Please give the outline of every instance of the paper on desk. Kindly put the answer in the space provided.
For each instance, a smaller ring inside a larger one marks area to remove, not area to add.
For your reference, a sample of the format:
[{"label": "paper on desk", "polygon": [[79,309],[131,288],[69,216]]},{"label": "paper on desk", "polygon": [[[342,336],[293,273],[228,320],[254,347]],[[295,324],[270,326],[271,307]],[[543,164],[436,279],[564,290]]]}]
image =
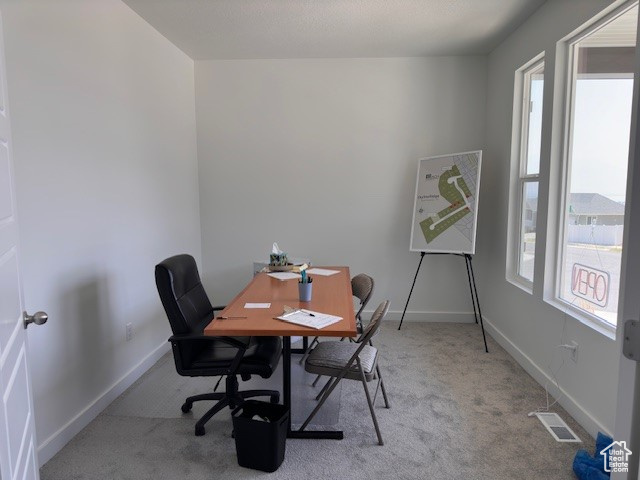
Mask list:
[{"label": "paper on desk", "polygon": [[271,303],[245,303],[244,308],[247,309],[263,309],[270,308]]},{"label": "paper on desk", "polygon": [[292,323],[317,329],[321,329],[335,323],[339,322],[343,318],[336,316],[303,309],[299,309],[292,312],[284,314],[276,318]]},{"label": "paper on desk", "polygon": [[299,279],[301,274],[289,272],[271,272],[273,273],[268,273],[268,275],[274,278],[276,278],[282,281],[293,279]]},{"label": "paper on desk", "polygon": [[330,276],[335,274],[340,273],[339,271],[326,269],[316,268],[312,268],[307,270],[307,274],[312,274],[324,276]]}]

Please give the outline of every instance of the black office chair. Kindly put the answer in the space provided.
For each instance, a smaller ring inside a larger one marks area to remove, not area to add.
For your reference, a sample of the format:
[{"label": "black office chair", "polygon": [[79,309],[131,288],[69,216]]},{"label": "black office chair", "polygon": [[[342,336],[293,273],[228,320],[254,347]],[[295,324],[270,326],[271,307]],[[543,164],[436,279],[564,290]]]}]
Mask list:
[{"label": "black office chair", "polygon": [[209,393],[192,396],[187,398],[181,408],[184,413],[190,412],[193,402],[204,400],[219,400],[195,425],[195,435],[199,436],[204,435],[206,422],[215,414],[226,406],[233,408],[243,403],[244,399],[260,396],[269,396],[272,403],[279,402],[279,392],[274,390],[262,390],[238,391],[237,374],[244,380],[248,380],[251,375],[259,375],[264,378],[269,378],[275,370],[281,354],[282,346],[280,337],[213,337],[204,335],[203,330],[214,317],[214,311],[225,308],[212,306],[202,285],[194,258],[186,253],[168,258],[155,267],[156,285],[173,333],[170,338],[177,372],[183,376],[226,376],[226,391]]}]

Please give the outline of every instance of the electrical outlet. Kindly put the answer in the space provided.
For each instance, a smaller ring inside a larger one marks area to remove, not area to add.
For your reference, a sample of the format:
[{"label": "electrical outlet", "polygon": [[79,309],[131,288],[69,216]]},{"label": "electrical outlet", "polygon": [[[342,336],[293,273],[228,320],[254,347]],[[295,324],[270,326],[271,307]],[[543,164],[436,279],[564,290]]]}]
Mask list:
[{"label": "electrical outlet", "polygon": [[132,323],[127,323],[126,326],[126,341],[130,341],[132,338],[133,334]]},{"label": "electrical outlet", "polygon": [[577,363],[578,359],[578,343],[574,341],[569,342],[569,343],[573,348],[569,350],[569,354],[571,359],[574,363]]}]

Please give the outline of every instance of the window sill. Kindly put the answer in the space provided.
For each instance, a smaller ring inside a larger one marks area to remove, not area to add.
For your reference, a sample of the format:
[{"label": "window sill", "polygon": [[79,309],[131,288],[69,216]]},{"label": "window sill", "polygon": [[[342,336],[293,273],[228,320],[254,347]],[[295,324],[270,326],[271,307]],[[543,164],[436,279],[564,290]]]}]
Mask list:
[{"label": "window sill", "polygon": [[506,275],[506,280],[513,285],[527,293],[531,295],[533,294],[533,283],[519,276],[510,275]]},{"label": "window sill", "polygon": [[562,314],[570,316],[586,326],[608,338],[615,341],[616,337],[616,326],[607,323],[591,315],[583,313],[574,308],[569,303],[556,299],[558,298],[548,299],[545,298],[545,302],[559,310]]}]

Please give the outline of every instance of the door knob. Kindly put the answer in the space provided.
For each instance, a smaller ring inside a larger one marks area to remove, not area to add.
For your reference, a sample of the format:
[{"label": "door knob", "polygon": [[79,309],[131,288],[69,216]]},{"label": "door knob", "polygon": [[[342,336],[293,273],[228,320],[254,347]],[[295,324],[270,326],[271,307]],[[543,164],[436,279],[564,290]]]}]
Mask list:
[{"label": "door knob", "polygon": [[24,310],[23,315],[24,328],[26,329],[29,325],[33,323],[37,325],[41,325],[47,322],[48,318],[48,313],[41,311],[39,311],[32,315],[27,314]]}]

